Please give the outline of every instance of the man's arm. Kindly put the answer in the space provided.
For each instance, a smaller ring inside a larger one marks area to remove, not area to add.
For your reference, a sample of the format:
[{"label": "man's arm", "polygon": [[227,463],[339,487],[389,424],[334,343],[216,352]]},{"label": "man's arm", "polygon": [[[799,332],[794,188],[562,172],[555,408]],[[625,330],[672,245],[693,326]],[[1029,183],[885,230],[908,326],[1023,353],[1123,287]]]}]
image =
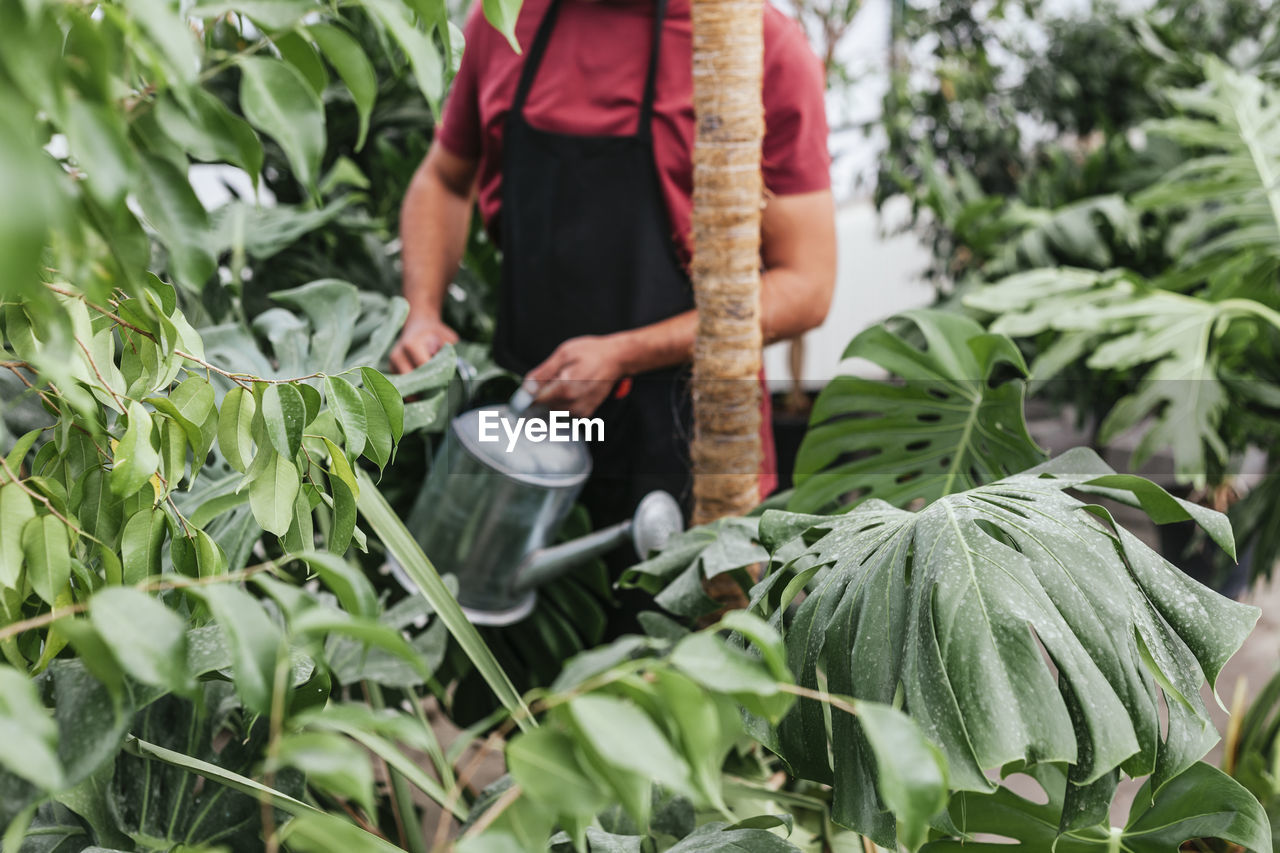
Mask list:
[{"label": "man's arm", "polygon": [[457,342],[458,335],[443,322],[441,312],[446,291],[455,276],[466,246],[472,208],[477,161],[459,158],[436,142],[414,175],[402,205],[400,231],[402,244],[403,292],[410,306],[408,319],[390,357],[392,368],[397,372],[407,372],[431,358],[444,344]]},{"label": "man's arm", "polygon": [[[764,269],[761,294],[762,327],[766,344],[799,335],[822,324],[829,309],[835,285],[836,249],[833,196],[829,190],[770,198],[763,212],[761,253]],[[528,375],[540,385],[539,400],[551,406],[565,408],[583,417],[596,410],[619,378],[686,362],[691,359],[697,322],[696,311],[689,311],[651,325],[606,336],[586,336],[568,340]]]}]

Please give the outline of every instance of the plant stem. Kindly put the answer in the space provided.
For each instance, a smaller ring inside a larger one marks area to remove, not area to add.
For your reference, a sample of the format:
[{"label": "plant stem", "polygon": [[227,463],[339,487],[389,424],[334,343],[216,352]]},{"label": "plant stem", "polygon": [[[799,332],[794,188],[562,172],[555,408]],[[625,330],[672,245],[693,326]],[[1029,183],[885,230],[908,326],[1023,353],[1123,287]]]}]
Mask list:
[{"label": "plant stem", "polygon": [[[428,853],[423,827],[417,817],[417,811],[408,782],[401,773],[384,761],[383,763],[389,778],[393,793],[393,804],[400,826],[402,841],[411,853]],[[385,710],[386,704],[380,685],[372,681],[365,680],[364,688],[371,706],[377,710]]]}]

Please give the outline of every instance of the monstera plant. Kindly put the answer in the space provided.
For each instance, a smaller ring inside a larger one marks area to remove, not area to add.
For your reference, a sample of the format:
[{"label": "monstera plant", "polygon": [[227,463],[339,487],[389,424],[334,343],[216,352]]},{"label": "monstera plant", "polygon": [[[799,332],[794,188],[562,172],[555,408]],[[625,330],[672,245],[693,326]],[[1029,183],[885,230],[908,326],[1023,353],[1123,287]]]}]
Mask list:
[{"label": "monstera plant", "polygon": [[[801,477],[790,502],[846,503],[835,515],[809,515],[768,508],[757,515],[687,532],[656,557],[633,568],[623,582],[653,590],[673,614],[690,618],[701,611],[692,592],[701,576],[729,572],[748,587],[752,608],[782,634],[797,685],[812,692],[897,704],[916,722],[945,759],[952,805],[931,815],[930,850],[948,850],[980,831],[1016,838],[1030,851],[1048,844],[1072,850],[1166,850],[1204,834],[1263,850],[1270,836],[1261,808],[1245,789],[1199,760],[1218,739],[1201,697],[1258,619],[1256,609],[1233,603],[1187,577],[1114,520],[1108,504],[1137,506],[1155,523],[1194,522],[1231,556],[1235,547],[1227,518],[1137,477],[1115,473],[1091,451],[1082,448],[1011,474],[1000,469],[1041,455],[1026,433],[1021,410],[1023,368],[1009,340],[956,315],[913,311],[894,333],[882,326],[858,336],[847,353],[874,360],[895,375],[887,382],[842,377],[821,394],[797,468],[832,472],[820,490]],[[798,777],[831,785],[831,818],[888,847],[917,840],[870,785],[885,759],[868,746],[865,719],[833,714],[804,693],[768,741]],[[1127,828],[1108,826],[1110,805],[1121,775],[1150,780]],[[1034,775],[1051,798],[1047,806],[1022,799],[1000,785],[1000,776],[1021,770]],[[746,567],[767,564],[765,578],[751,586]],[[1013,368],[1003,380],[992,368],[1003,360]],[[1235,820],[1213,818],[1218,808],[1239,812]]]}]

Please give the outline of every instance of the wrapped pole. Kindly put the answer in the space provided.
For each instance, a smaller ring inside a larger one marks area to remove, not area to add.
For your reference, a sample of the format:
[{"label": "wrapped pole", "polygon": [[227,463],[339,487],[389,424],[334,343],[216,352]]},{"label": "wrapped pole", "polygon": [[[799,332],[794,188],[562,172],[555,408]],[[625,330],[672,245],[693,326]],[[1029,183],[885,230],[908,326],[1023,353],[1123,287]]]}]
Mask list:
[{"label": "wrapped pole", "polygon": [[694,524],[707,523],[723,516],[744,514],[759,502],[758,479],[762,456],[760,440],[760,382],[762,337],[760,314],[760,232],[763,186],[760,163],[764,128],[762,97],[763,51],[763,0],[692,0],[693,90],[696,131],[693,154],[692,275],[698,320],[693,362],[694,434],[691,449],[694,477]]}]

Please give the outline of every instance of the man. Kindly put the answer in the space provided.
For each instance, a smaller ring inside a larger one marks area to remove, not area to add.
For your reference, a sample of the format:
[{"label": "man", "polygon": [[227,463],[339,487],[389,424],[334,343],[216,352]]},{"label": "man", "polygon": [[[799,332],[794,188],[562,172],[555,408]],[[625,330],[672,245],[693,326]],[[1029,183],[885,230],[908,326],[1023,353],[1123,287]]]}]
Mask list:
[{"label": "man", "polygon": [[[598,524],[628,516],[641,495],[655,486],[689,499],[687,364],[691,358],[696,322],[688,274],[693,131],[690,0],[525,0],[516,25],[519,55],[475,7],[465,28],[465,53],[431,151],[415,175],[402,210],[404,293],[410,304],[410,316],[391,357],[394,370],[408,371],[458,337],[441,319],[442,299],[463,255],[473,200],[505,255],[494,349],[498,363],[525,376],[543,405],[605,419],[605,443],[592,447],[595,471],[584,497]],[[766,5],[763,96],[767,134],[763,145],[762,314],[766,342],[796,336],[822,323],[830,304],[835,270],[834,206],[830,189],[822,69],[795,23]],[[762,497],[776,484],[767,394],[762,432],[767,460],[761,479]]]}]

